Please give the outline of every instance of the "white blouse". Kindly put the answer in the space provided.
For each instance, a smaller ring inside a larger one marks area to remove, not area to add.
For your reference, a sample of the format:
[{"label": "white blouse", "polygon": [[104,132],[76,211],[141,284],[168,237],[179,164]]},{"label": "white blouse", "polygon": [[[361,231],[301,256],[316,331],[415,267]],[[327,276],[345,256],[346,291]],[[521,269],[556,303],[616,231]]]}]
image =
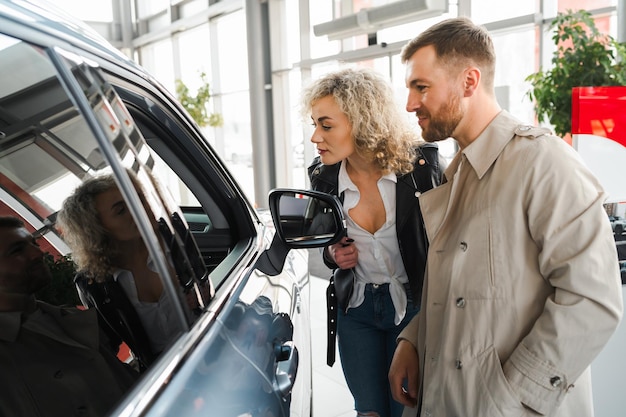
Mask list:
[{"label": "white blouse", "polygon": [[359,226],[349,215],[349,211],[356,206],[360,198],[359,190],[354,184],[347,173],[344,162],[342,161],[338,178],[338,188],[339,194],[344,193],[343,204],[343,210],[347,225],[348,237],[353,238],[358,252],[358,262],[355,268],[356,276],[356,283],[348,308],[357,307],[363,303],[366,283],[381,284],[389,283],[389,290],[395,310],[394,322],[397,326],[405,316],[407,304],[407,298],[403,284],[409,281],[400,254],[396,228],[396,187],[397,177],[393,172],[378,179],[378,187],[386,212],[386,220],[383,226],[373,234]]},{"label": "white blouse", "polygon": [[[120,284],[136,311],[149,339],[151,348],[154,353],[160,353],[184,330],[177,315],[174,302],[169,295],[168,291],[164,288],[160,299],[156,302],[142,302],[138,298],[134,277],[129,270],[119,269],[113,272],[114,279]],[[154,264],[151,259],[148,259],[147,266],[156,273]]]}]

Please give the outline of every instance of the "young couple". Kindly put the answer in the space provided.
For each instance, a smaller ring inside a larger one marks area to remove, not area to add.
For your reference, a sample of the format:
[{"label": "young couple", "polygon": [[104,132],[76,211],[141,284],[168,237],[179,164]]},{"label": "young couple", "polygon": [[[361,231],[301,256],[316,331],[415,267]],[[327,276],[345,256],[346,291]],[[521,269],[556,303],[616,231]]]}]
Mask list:
[{"label": "young couple", "polygon": [[[621,283],[614,240],[603,206],[606,193],[572,148],[547,130],[526,125],[498,106],[494,89],[495,53],[490,34],[464,17],[445,20],[420,34],[404,47],[401,58],[406,67],[407,110],[418,117],[422,140],[407,125],[407,118],[394,101],[392,89],[381,76],[367,69],[342,69],[318,79],[303,91],[303,111],[315,126],[311,139],[320,154],[309,168],[311,188],[339,196],[347,223],[347,237],[324,250],[323,257],[329,268],[354,271],[355,284],[346,309],[337,311],[337,336],[342,367],[359,416],[400,417],[405,406],[407,415],[438,416],[593,416],[589,366],[619,324],[622,314]],[[441,163],[435,142],[454,137],[460,150],[447,168]]]}]

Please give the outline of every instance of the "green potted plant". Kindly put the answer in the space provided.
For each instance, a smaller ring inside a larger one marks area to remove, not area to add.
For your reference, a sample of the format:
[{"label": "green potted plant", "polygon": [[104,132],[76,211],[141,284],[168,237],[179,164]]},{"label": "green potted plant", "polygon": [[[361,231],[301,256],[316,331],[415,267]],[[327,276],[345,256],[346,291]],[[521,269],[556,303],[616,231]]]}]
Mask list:
[{"label": "green potted plant", "polygon": [[557,48],[553,55],[551,69],[532,74],[525,79],[533,86],[526,94],[533,101],[539,122],[548,121],[554,128],[555,133],[561,136],[567,136],[571,130],[572,88],[588,86],[609,86],[626,85],[626,43],[619,43],[610,36],[599,32],[590,13],[584,10],[573,11],[569,10],[564,13],[559,13],[551,23],[550,29],[555,31],[552,38]]},{"label": "green potted plant", "polygon": [[203,71],[200,75],[202,84],[198,89],[195,95],[191,94],[190,90],[182,80],[177,79],[175,88],[178,100],[189,114],[200,127],[210,126],[213,127],[218,127],[223,125],[223,118],[221,114],[217,113],[208,114],[207,105],[211,96],[209,83],[206,79],[206,75]]}]

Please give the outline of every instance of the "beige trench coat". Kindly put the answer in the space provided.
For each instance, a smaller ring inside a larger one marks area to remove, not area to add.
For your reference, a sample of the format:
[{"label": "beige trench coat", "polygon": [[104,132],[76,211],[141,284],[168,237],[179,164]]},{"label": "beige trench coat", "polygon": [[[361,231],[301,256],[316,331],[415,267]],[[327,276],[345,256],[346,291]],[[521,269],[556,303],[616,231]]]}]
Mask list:
[{"label": "beige trench coat", "polygon": [[589,366],[617,327],[622,314],[621,284],[614,238],[603,204],[606,196],[600,184],[584,165],[575,150],[543,129],[523,125],[503,110],[474,142],[457,155],[446,171],[447,183],[422,195],[420,203],[430,241],[427,270],[421,311],[400,336],[414,343],[420,357],[422,417],[568,416],[585,417],[593,415]]}]

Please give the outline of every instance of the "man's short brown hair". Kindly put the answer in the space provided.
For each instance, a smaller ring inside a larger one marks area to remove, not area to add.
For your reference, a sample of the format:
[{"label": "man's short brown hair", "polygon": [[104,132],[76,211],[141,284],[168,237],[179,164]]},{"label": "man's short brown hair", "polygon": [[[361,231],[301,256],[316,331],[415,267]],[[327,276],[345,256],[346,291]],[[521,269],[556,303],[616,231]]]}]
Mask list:
[{"label": "man's short brown hair", "polygon": [[20,228],[24,227],[24,222],[20,219],[16,217],[12,216],[0,216],[0,228]]},{"label": "man's short brown hair", "polygon": [[445,66],[452,70],[461,69],[469,64],[477,66],[481,71],[485,86],[493,89],[496,57],[491,36],[484,27],[476,25],[468,17],[459,17],[445,20],[432,26],[408,42],[403,48],[401,54],[402,63],[406,63],[416,51],[424,47],[432,45],[439,61]]}]

